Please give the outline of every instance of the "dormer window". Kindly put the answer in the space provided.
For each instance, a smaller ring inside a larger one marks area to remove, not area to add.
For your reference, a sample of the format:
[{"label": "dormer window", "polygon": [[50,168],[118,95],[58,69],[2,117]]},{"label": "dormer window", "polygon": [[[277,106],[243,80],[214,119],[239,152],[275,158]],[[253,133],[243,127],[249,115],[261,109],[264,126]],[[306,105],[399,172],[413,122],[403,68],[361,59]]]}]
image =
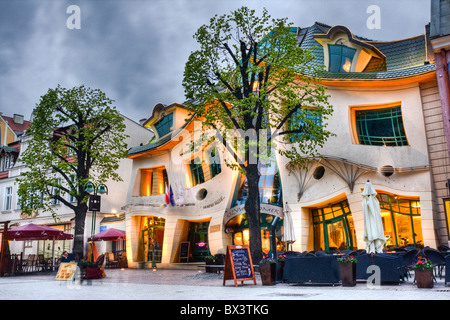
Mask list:
[{"label": "dormer window", "polygon": [[172,131],[173,125],[173,113],[170,113],[165,116],[154,125],[159,137],[161,137],[167,134]]},{"label": "dormer window", "polygon": [[336,73],[359,72],[363,72],[371,59],[374,58],[384,60],[386,56],[373,45],[367,41],[361,40],[353,35],[347,27],[339,25],[330,28],[326,34],[315,34],[314,38],[318,43],[322,45],[324,54],[324,64],[326,67],[326,71]]},{"label": "dormer window", "polygon": [[329,58],[329,66],[328,70],[331,72],[350,72],[356,50],[356,49],[337,44],[334,45],[328,44]]}]

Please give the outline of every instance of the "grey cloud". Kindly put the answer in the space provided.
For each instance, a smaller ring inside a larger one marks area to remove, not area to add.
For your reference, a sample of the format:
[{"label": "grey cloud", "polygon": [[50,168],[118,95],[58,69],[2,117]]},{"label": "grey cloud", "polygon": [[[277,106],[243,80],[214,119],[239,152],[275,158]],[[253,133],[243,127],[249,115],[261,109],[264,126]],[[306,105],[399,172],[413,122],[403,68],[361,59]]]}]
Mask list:
[{"label": "grey cloud", "polygon": [[[408,37],[422,33],[429,20],[429,1],[396,1],[356,0],[336,1],[326,0],[164,0],[43,0],[39,1],[17,0],[1,0],[0,5],[0,111],[8,114],[21,113],[28,117],[42,94],[60,84],[67,87],[83,84],[103,90],[108,96],[116,101],[116,105],[123,114],[135,120],[148,117],[153,106],[159,102],[167,104],[184,101],[184,93],[181,84],[185,63],[190,52],[197,47],[192,36],[199,26],[205,23],[215,14],[224,14],[244,4],[259,11],[265,6],[273,17],[286,17],[297,26],[306,27],[317,21],[332,25],[345,24],[357,35],[377,40],[390,40]],[[380,30],[369,30],[366,26],[367,15],[366,8],[371,4],[378,4],[381,9],[382,26]],[[81,8],[81,30],[70,30],[66,28],[67,13],[66,8],[73,3]]]}]

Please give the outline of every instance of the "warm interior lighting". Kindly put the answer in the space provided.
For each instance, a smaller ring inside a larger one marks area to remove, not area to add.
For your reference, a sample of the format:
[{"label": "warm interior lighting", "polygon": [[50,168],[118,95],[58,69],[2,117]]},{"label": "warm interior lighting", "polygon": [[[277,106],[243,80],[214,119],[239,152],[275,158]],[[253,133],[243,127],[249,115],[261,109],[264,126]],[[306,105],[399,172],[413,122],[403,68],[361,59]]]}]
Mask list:
[{"label": "warm interior lighting", "polygon": [[342,67],[344,71],[349,72],[350,72],[351,64],[351,63],[350,59],[346,58],[344,65]]},{"label": "warm interior lighting", "polygon": [[248,243],[249,241],[249,229],[244,229],[243,232],[244,243]]},{"label": "warm interior lighting", "polygon": [[252,92],[255,92],[259,91],[259,81],[254,81],[252,90],[254,91]]}]

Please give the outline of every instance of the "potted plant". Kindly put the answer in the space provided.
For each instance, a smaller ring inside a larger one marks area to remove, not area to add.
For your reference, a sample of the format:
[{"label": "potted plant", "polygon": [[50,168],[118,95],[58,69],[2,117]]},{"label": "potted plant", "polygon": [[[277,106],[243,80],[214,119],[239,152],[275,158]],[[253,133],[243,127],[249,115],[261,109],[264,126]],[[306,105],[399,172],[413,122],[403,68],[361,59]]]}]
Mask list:
[{"label": "potted plant", "polygon": [[356,267],[357,259],[350,255],[344,255],[346,256],[339,257],[337,258],[342,286],[348,287],[355,286],[356,284]]},{"label": "potted plant", "polygon": [[277,259],[278,263],[278,265],[277,270],[279,279],[283,279],[284,268],[285,260],[286,255],[284,254],[280,254]]},{"label": "potted plant", "polygon": [[265,285],[275,285],[276,281],[276,270],[277,272],[276,266],[277,268],[276,260],[272,258],[266,257],[268,258],[263,258],[259,263],[259,267],[261,278],[262,284]]},{"label": "potted plant", "polygon": [[[216,257],[212,255],[210,255],[205,257],[205,264],[208,265],[214,265],[216,261]],[[205,272],[209,273],[213,273],[215,272],[214,268],[209,267],[205,267]]]},{"label": "potted plant", "polygon": [[418,288],[433,288],[434,284],[433,279],[433,267],[434,267],[431,262],[425,258],[421,258],[414,262],[413,261],[412,268],[414,270],[416,283]]}]

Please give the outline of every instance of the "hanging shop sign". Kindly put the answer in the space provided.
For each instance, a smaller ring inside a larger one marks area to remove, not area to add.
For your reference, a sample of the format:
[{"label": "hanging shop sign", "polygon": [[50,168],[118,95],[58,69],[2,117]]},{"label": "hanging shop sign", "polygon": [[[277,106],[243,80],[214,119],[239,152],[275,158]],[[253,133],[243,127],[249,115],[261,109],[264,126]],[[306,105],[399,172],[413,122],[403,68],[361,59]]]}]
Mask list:
[{"label": "hanging shop sign", "polygon": [[[280,217],[281,218],[283,218],[283,208],[281,207],[269,204],[265,204],[261,203],[260,206],[260,213],[267,214]],[[225,211],[224,218],[224,226],[230,220],[236,216],[240,215],[245,213],[245,206],[246,205],[242,204],[229,209]]]}]

